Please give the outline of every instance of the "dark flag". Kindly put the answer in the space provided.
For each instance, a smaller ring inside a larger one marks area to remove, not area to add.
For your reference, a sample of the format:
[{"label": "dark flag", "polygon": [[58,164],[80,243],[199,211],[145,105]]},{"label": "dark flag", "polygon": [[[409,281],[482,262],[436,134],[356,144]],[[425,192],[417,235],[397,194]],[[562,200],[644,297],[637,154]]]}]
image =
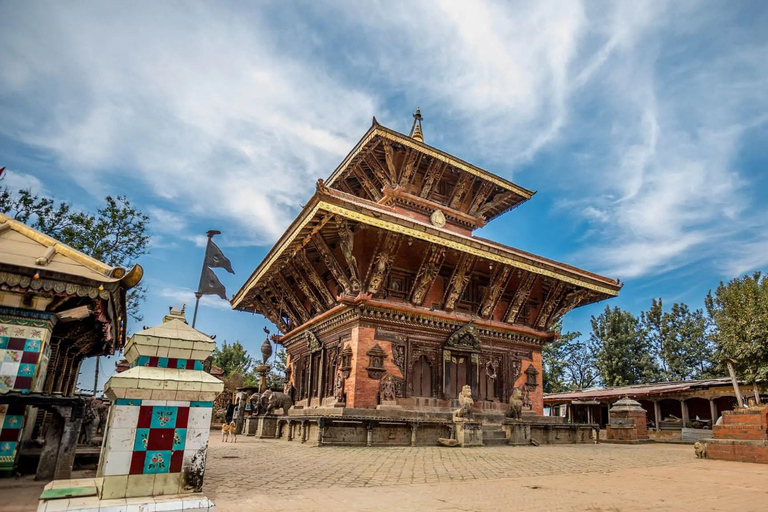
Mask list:
[{"label": "dark flag", "polygon": [[212,268],[225,268],[229,273],[234,274],[230,260],[225,256],[217,245],[210,238],[209,240],[208,248],[206,252],[205,262],[205,266]]},{"label": "dark flag", "polygon": [[224,286],[213,271],[212,268],[223,268],[234,275],[230,260],[225,256],[217,245],[212,240],[213,236],[221,232],[213,230],[207,232],[208,239],[205,254],[198,290],[195,294],[196,300],[195,308],[192,325],[193,329],[195,326],[200,297],[204,295],[217,295],[227,301],[226,290]]},{"label": "dark flag", "polygon": [[207,266],[203,270],[198,291],[201,295],[212,294],[219,295],[222,299],[227,300],[226,291],[224,285],[219,280],[213,271]]}]

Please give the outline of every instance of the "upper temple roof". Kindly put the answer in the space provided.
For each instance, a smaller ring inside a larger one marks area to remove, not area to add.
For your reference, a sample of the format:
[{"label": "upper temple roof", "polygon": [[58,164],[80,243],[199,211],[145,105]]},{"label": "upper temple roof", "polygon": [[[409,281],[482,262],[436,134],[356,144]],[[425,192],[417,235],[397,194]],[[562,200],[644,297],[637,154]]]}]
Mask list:
[{"label": "upper temple roof", "polygon": [[454,225],[461,229],[470,231],[530,199],[535,193],[433,147],[418,138],[409,137],[381,125],[374,118],[372,126],[329,177],[325,185],[358,197],[408,210],[429,214],[439,209],[445,216],[448,225]]}]

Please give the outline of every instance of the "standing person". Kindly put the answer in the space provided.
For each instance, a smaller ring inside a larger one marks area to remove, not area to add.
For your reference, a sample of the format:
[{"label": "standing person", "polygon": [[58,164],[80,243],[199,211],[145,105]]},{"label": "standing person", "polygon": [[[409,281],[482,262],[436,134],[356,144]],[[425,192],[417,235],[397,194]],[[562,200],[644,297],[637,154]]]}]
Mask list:
[{"label": "standing person", "polygon": [[227,403],[225,415],[225,420],[226,424],[230,424],[233,420],[235,408],[235,406],[232,402],[231,398],[229,398]]}]

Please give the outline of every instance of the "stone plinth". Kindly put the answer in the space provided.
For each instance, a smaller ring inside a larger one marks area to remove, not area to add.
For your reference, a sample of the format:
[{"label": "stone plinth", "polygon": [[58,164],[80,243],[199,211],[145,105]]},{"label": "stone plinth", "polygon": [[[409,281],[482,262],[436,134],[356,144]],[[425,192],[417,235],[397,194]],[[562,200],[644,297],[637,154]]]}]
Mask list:
[{"label": "stone plinth", "polygon": [[454,425],[455,439],[457,440],[460,447],[483,446],[483,430],[482,423],[478,421],[473,421],[467,420],[465,421],[454,421]]},{"label": "stone plinth", "polygon": [[611,420],[609,425],[606,426],[607,437],[606,442],[613,443],[627,443],[632,444],[649,439],[647,428],[646,412],[637,401],[625,397],[615,403],[609,411]]},{"label": "stone plinth", "polygon": [[702,440],[707,446],[707,456],[712,459],[762,463],[768,464],[768,407],[763,406],[723,412],[721,425],[714,425],[713,430],[713,438]]},{"label": "stone plinth", "polygon": [[245,421],[244,434],[247,436],[255,436],[258,424],[258,416],[248,416]]},{"label": "stone plinth", "polygon": [[502,428],[507,434],[507,444],[519,446],[529,445],[535,443],[540,445],[547,444],[579,444],[597,442],[599,439],[593,439],[593,432],[599,432],[597,425],[581,424],[566,424],[563,418],[555,417],[535,417],[537,418],[511,419],[505,419],[502,423]]},{"label": "stone plinth", "polygon": [[267,415],[263,416],[259,416],[257,420],[255,435],[257,439],[273,439],[276,437],[277,423],[278,418],[274,415]]},{"label": "stone plinth", "polygon": [[[132,368],[110,378],[105,387],[106,394],[112,401],[108,417],[96,480],[98,492],[93,498],[97,502],[127,498],[147,498],[148,506],[158,496],[193,494],[199,507],[208,509],[209,501],[201,494],[209,434],[213,401],[223,389],[223,383],[202,370],[202,364],[216,346],[213,340],[188,326],[182,312],[172,311],[159,326],[136,333],[126,346],[126,356]],[[95,504],[59,509],[54,501],[40,499],[58,510],[93,509]],[[193,504],[184,504],[180,497],[177,510],[196,509]],[[175,510],[171,504],[163,510]]]}]

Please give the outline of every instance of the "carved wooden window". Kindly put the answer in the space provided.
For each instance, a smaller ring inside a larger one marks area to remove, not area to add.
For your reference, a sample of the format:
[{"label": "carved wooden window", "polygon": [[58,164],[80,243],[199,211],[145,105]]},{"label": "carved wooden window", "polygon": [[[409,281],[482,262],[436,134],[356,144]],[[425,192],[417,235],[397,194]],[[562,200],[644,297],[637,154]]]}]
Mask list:
[{"label": "carved wooden window", "polygon": [[529,365],[525,372],[527,378],[526,383],[529,388],[535,388],[538,384],[538,372],[533,365]]},{"label": "carved wooden window", "polygon": [[426,355],[421,355],[413,367],[412,383],[414,396],[423,397],[432,397],[432,368]]},{"label": "carved wooden window", "polygon": [[378,379],[382,377],[384,373],[384,360],[386,356],[386,352],[377,343],[372,349],[367,352],[369,359],[369,363],[366,369],[368,372],[369,378]]},{"label": "carved wooden window", "polygon": [[341,351],[341,368],[342,376],[344,379],[348,378],[350,373],[351,367],[351,361],[353,353],[352,348],[348,345]]}]

